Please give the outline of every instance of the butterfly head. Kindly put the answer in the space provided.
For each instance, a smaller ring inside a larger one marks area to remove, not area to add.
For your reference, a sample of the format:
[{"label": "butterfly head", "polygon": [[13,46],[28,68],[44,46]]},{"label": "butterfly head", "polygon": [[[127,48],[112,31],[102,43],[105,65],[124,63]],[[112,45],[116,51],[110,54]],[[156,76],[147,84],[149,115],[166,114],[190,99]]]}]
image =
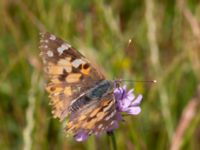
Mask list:
[{"label": "butterfly head", "polygon": [[116,79],[115,78],[114,83],[115,88],[117,88],[121,87],[122,83],[122,79]]}]

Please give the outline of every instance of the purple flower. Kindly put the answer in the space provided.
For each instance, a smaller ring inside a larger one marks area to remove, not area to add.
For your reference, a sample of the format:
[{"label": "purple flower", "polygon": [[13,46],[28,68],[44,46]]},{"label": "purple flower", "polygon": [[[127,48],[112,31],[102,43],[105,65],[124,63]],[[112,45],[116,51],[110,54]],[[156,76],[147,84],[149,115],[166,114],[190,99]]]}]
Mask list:
[{"label": "purple flower", "polygon": [[119,125],[118,125],[120,121],[123,121],[123,118],[122,113],[126,113],[132,115],[138,115],[141,111],[140,104],[143,98],[141,94],[140,94],[136,97],[133,92],[133,89],[128,91],[127,92],[126,86],[122,86],[124,87],[119,87],[115,88],[114,93],[115,98],[116,102],[116,106],[117,114],[116,124],[114,128],[108,130],[108,132],[111,132],[117,128],[118,128]]},{"label": "purple flower", "polygon": [[122,86],[124,87],[119,87],[114,90],[114,93],[116,101],[116,107],[118,108],[116,108],[119,112],[123,112],[133,115],[138,115],[141,111],[141,109],[139,105],[140,105],[142,99],[142,95],[141,94],[136,97],[135,96],[133,93],[133,89],[128,91],[127,93],[126,88],[126,86]]},{"label": "purple flower", "polygon": [[[113,127],[106,130],[104,131],[107,132],[112,132],[119,127],[119,123],[124,120],[123,119],[122,113],[126,113],[132,115],[138,115],[141,111],[140,104],[143,98],[141,94],[140,94],[136,97],[133,92],[134,91],[133,89],[128,91],[127,92],[126,86],[122,86],[124,87],[118,87],[114,89],[114,94],[116,102],[116,114],[117,116],[115,120],[113,120]],[[86,132],[80,131],[74,136],[77,142],[78,140],[79,142],[87,140],[88,136],[88,135]],[[94,135],[96,135],[96,136],[100,135],[99,133]]]}]

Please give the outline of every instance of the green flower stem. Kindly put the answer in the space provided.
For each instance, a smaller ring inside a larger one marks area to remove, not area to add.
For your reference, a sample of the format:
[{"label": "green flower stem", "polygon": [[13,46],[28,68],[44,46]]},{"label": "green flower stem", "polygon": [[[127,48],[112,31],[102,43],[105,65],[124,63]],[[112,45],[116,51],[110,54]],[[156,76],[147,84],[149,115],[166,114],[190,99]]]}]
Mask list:
[{"label": "green flower stem", "polygon": [[117,147],[116,140],[114,132],[108,132],[109,137],[110,137],[113,149],[113,150],[117,150]]}]

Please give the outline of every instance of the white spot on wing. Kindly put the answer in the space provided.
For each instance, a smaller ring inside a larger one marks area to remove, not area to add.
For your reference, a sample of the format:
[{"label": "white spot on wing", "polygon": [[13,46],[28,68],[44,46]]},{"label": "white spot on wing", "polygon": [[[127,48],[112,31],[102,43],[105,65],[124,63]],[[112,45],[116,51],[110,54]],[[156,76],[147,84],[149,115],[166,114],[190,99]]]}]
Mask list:
[{"label": "white spot on wing", "polygon": [[72,66],[76,68],[78,68],[81,64],[85,64],[85,62],[81,59],[76,59],[72,62]]},{"label": "white spot on wing", "polygon": [[72,71],[72,67],[70,66],[65,67],[64,68],[68,74],[69,73]]},{"label": "white spot on wing", "polygon": [[107,116],[105,119],[107,122],[110,118],[110,116]]},{"label": "white spot on wing", "polygon": [[105,118],[106,122],[107,121],[115,115],[116,111],[115,109],[110,115]]},{"label": "white spot on wing", "polygon": [[47,53],[48,57],[53,57],[53,52],[50,50],[48,50]]},{"label": "white spot on wing", "polygon": [[91,135],[93,133],[92,129],[91,132],[90,130],[88,134]]},{"label": "white spot on wing", "polygon": [[70,62],[66,59],[60,59],[58,62],[59,65],[67,66],[71,66]]},{"label": "white spot on wing", "polygon": [[55,93],[53,93],[52,96],[57,96],[61,93],[59,92]]},{"label": "white spot on wing", "polygon": [[56,38],[56,36],[55,35],[51,35],[49,39],[51,40],[55,40]]},{"label": "white spot on wing", "polygon": [[58,46],[57,50],[60,56],[62,54],[64,50],[68,50],[71,46],[71,45],[64,43],[66,44],[62,44],[59,48]]},{"label": "white spot on wing", "polygon": [[98,126],[98,130],[99,129],[103,127],[103,124],[99,124]]},{"label": "white spot on wing", "polygon": [[111,121],[110,125],[112,125],[116,122],[114,121],[115,120]]},{"label": "white spot on wing", "polygon": [[42,39],[44,37],[44,33],[39,33]]}]

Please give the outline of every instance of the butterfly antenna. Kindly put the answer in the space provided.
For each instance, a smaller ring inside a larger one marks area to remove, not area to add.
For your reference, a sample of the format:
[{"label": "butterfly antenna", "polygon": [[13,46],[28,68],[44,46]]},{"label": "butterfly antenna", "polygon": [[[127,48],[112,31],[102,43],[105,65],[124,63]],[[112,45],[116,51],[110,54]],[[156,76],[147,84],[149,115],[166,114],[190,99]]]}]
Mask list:
[{"label": "butterfly antenna", "polygon": [[124,82],[142,82],[153,83],[157,83],[157,80],[128,80],[122,79],[119,81]]},{"label": "butterfly antenna", "polygon": [[[129,39],[127,45],[125,47],[125,52],[126,53],[126,51],[129,51],[127,50],[131,48],[131,46],[132,42],[133,44],[132,39]],[[123,67],[123,63],[126,57],[126,54],[125,54],[123,54],[120,65],[120,67]]]}]

